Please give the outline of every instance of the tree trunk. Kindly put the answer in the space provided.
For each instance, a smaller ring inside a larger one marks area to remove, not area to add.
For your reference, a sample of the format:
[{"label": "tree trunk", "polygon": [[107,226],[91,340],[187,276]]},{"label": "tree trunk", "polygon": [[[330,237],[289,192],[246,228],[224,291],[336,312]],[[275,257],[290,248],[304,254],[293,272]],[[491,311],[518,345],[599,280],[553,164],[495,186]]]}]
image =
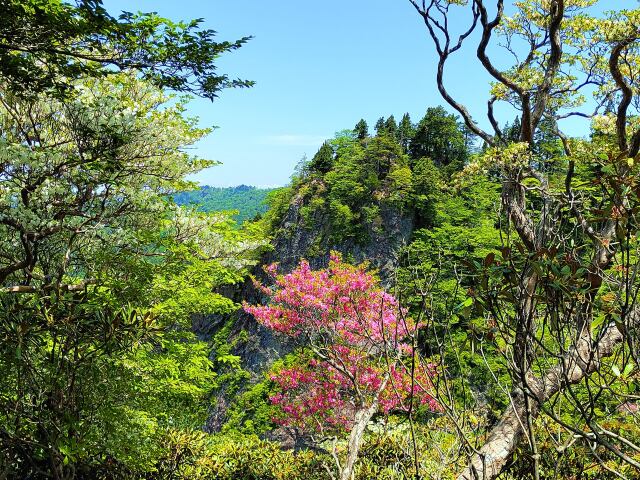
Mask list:
[{"label": "tree trunk", "polygon": [[[598,342],[594,344],[589,333],[585,332],[557,365],[549,370],[542,378],[526,378],[531,407],[528,413],[533,420],[538,416],[541,406],[557,393],[563,390],[567,385],[578,383],[600,367],[600,359],[612,355],[616,347],[624,340],[624,336],[615,323],[611,323]],[[512,402],[496,426],[493,427],[484,445],[471,457],[465,470],[458,476],[458,480],[491,480],[499,475],[527,431],[527,414],[525,394],[520,390],[515,390],[512,394]],[[628,328],[637,328],[640,323],[640,315],[637,308],[628,318]]]},{"label": "tree trunk", "polygon": [[340,475],[340,480],[351,480],[353,474],[353,470],[359,451],[364,433],[369,422],[378,409],[378,403],[375,402],[367,408],[362,408],[356,412],[355,421],[350,433],[346,460]]},{"label": "tree trunk", "polygon": [[[511,455],[526,432],[526,407],[524,395],[520,393],[513,401],[496,426],[494,426],[487,440],[478,453],[472,456],[467,467],[461,475],[459,475],[458,480],[485,480],[495,478],[501,471],[509,459]],[[534,411],[529,413],[533,415]]]}]

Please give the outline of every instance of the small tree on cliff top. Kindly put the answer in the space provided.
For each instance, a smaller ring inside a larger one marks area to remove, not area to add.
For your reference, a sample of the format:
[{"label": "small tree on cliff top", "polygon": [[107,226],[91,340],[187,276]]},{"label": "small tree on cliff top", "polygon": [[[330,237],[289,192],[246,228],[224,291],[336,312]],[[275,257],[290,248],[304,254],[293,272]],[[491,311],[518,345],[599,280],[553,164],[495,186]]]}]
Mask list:
[{"label": "small tree on cliff top", "polygon": [[[278,421],[284,425],[297,427],[305,431],[350,430],[346,462],[341,467],[341,479],[350,478],[365,429],[374,414],[395,411],[411,412],[416,403],[425,404],[434,410],[438,407],[431,395],[431,368],[418,362],[412,346],[405,340],[412,338],[418,326],[405,316],[396,299],[380,288],[374,276],[368,273],[363,265],[352,266],[342,262],[339,256],[333,254],[328,268],[313,272],[305,260],[291,274],[276,276],[274,289],[260,287],[272,300],[268,306],[244,306],[245,310],[254,315],[261,324],[280,333],[298,340],[310,352],[310,358],[302,364],[280,370],[271,378],[281,387],[281,392],[270,399],[281,408],[283,415]],[[266,270],[275,276],[277,266],[273,265]]]}]

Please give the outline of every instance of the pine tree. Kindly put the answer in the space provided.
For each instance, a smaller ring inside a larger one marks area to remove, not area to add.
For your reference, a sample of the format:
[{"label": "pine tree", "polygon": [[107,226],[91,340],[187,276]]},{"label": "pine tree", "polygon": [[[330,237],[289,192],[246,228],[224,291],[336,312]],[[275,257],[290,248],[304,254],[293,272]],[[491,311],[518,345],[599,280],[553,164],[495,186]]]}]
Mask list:
[{"label": "pine tree", "polygon": [[385,127],[385,121],[384,117],[380,117],[377,121],[375,125],[376,135],[380,136],[384,133]]},{"label": "pine tree", "polygon": [[405,151],[405,152],[409,150],[409,146],[412,139],[415,134],[415,129],[411,121],[409,113],[405,113],[399,125],[398,136],[399,142]]},{"label": "pine tree", "polygon": [[398,128],[397,124],[393,115],[392,115],[387,118],[387,119],[384,126],[385,134],[389,136],[391,138],[397,139],[398,135]]},{"label": "pine tree", "polygon": [[334,161],[333,154],[333,150],[329,143],[325,142],[314,156],[311,161],[309,165],[310,169],[316,171],[323,173],[326,173],[331,170]]},{"label": "pine tree", "polygon": [[426,157],[432,159],[437,167],[448,167],[448,170],[459,170],[465,163],[467,156],[465,140],[462,130],[455,116],[446,112],[444,108],[440,106],[433,108],[428,108],[426,113],[418,125],[410,147],[410,154],[415,159]]},{"label": "pine tree", "polygon": [[369,133],[368,130],[368,126],[367,122],[363,119],[360,119],[360,120],[356,125],[354,129],[354,133],[355,132],[358,139],[362,140],[368,137]]},{"label": "pine tree", "polygon": [[507,143],[519,142],[521,131],[521,125],[520,118],[516,117],[512,124],[505,125],[504,132],[504,137]]},{"label": "pine tree", "polygon": [[557,120],[544,117],[540,122],[538,129],[534,134],[533,143],[533,152],[539,157],[540,161],[539,168],[546,172],[551,172],[558,169],[557,160],[565,155],[564,149],[561,141],[556,134],[557,126]]}]

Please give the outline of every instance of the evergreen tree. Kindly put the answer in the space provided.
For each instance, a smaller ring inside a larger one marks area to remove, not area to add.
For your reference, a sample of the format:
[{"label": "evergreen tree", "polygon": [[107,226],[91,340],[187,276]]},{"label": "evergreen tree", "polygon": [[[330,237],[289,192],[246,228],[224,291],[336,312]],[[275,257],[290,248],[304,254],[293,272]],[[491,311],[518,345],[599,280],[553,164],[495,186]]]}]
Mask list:
[{"label": "evergreen tree", "polygon": [[540,122],[538,129],[534,134],[533,152],[539,157],[540,161],[539,169],[550,173],[553,169],[557,159],[565,156],[564,148],[560,139],[556,134],[557,126],[557,122],[553,119],[547,118],[543,118]]},{"label": "evergreen tree", "polygon": [[322,173],[326,173],[330,171],[333,165],[334,159],[334,154],[333,150],[331,146],[328,142],[325,142],[314,156],[311,161],[309,166],[311,170],[314,170]]},{"label": "evergreen tree", "polygon": [[380,117],[377,121],[375,125],[376,135],[380,136],[384,133],[385,127],[385,121],[384,117]]},{"label": "evergreen tree", "polygon": [[[548,172],[552,170],[555,159],[564,156],[564,150],[561,141],[555,133],[557,125],[555,120],[547,118],[543,118],[540,122],[539,126],[533,136],[532,149],[533,152],[539,160],[537,165],[540,170]],[[506,143],[520,142],[521,126],[521,121],[517,116],[512,123],[505,126],[504,131],[504,139]]]},{"label": "evergreen tree", "polygon": [[354,131],[358,139],[362,140],[369,136],[368,127],[367,123],[364,119],[360,119],[360,120],[356,125],[354,129]]},{"label": "evergreen tree", "polygon": [[409,145],[415,133],[414,127],[411,121],[409,113],[405,113],[399,125],[398,136],[399,142],[405,151],[409,151]]},{"label": "evergreen tree", "polygon": [[507,143],[519,142],[521,131],[521,125],[520,118],[516,117],[512,124],[506,124],[504,130],[504,138]]},{"label": "evergreen tree", "polygon": [[448,170],[458,170],[464,165],[467,155],[465,137],[455,116],[446,112],[442,106],[432,108],[428,108],[426,113],[418,125],[410,147],[410,154],[415,159],[426,157],[431,158],[437,167],[448,167]]},{"label": "evergreen tree", "polygon": [[387,135],[392,138],[397,138],[398,136],[398,128],[397,124],[393,115],[390,115],[385,122],[384,128],[386,135]]}]

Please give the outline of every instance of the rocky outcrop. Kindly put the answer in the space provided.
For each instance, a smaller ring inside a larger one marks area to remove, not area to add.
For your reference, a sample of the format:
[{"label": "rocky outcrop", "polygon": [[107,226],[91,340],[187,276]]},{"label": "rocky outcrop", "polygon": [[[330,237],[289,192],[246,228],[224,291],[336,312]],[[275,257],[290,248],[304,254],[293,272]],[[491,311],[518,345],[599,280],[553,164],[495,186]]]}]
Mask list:
[{"label": "rocky outcrop", "polygon": [[306,258],[314,268],[322,268],[328,264],[329,252],[333,250],[340,252],[356,263],[368,261],[377,269],[383,282],[387,284],[391,283],[393,274],[398,264],[398,253],[402,246],[408,244],[415,225],[413,212],[402,212],[394,208],[381,206],[379,222],[365,225],[366,240],[350,239],[337,243],[331,241],[327,231],[328,221],[323,212],[314,213],[311,221],[303,219],[301,212],[305,199],[297,195],[293,200],[281,224],[281,233],[272,241],[274,249],[265,256],[264,264],[278,262],[283,272],[293,269],[302,258]]},{"label": "rocky outcrop", "polygon": [[[291,271],[303,258],[308,260],[313,268],[322,268],[328,264],[330,251],[334,250],[340,252],[349,260],[358,263],[367,261],[378,270],[383,283],[389,285],[393,284],[393,275],[398,264],[398,253],[403,246],[409,243],[414,227],[414,213],[381,206],[377,224],[365,225],[366,241],[350,239],[337,243],[331,241],[326,227],[329,223],[324,212],[312,212],[312,219],[302,217],[301,210],[304,205],[304,197],[295,196],[282,219],[278,232],[272,242],[273,249],[265,254],[261,262],[254,270],[254,275],[265,282],[262,266],[277,262],[283,272]],[[226,324],[233,322],[228,340],[232,346],[232,353],[240,357],[243,371],[250,373],[248,382],[259,381],[263,373],[277,358],[291,351],[292,346],[257,323],[253,317],[240,310],[229,316],[204,316],[194,319],[194,329],[201,339],[208,340]],[[207,424],[207,431],[218,431],[224,423],[226,411],[236,392],[232,393],[223,385],[216,394]],[[236,302],[258,303],[264,300],[250,280],[232,290],[221,292]],[[215,359],[218,352],[212,351],[210,356]]]}]

